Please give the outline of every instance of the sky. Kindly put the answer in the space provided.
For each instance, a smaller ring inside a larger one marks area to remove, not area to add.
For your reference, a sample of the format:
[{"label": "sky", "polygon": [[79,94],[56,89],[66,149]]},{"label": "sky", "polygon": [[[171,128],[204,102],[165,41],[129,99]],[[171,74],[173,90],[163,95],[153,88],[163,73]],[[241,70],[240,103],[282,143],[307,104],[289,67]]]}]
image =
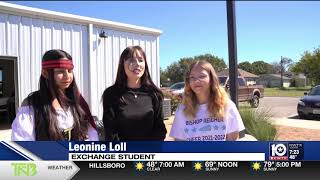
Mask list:
[{"label": "sky", "polygon": [[[72,1],[10,1],[9,3],[17,4],[44,9],[90,17],[153,28],[163,31],[163,33],[160,37],[160,66],[163,70],[169,65],[184,57],[191,57],[203,54],[209,53],[224,59],[228,65],[228,47],[226,5],[225,1],[140,1],[80,1],[76,2]],[[258,60],[262,60],[268,63],[272,63],[280,60],[281,56],[287,57],[297,62],[305,51],[312,51],[320,46],[320,24],[318,21],[320,18],[320,1],[308,1],[310,2],[298,1],[236,1],[236,18],[237,48],[238,62],[248,61],[253,62]]]}]

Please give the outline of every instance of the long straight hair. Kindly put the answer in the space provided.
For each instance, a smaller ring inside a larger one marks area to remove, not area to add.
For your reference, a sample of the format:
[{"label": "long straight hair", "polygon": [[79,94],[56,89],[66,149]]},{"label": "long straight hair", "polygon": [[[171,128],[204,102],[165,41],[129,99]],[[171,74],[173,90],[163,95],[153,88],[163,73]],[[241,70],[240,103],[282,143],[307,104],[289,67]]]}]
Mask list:
[{"label": "long straight hair", "polygon": [[215,71],[213,67],[209,62],[202,60],[201,61],[197,61],[191,64],[185,78],[185,94],[184,92],[183,102],[182,102],[185,107],[184,112],[187,117],[191,118],[195,118],[197,112],[199,107],[196,95],[192,90],[190,86],[189,78],[191,71],[194,67],[199,66],[205,70],[206,70],[209,75],[210,79],[210,86],[208,105],[208,110],[210,115],[217,118],[222,119],[224,118],[225,114],[224,115],[225,106],[228,100],[228,96],[225,90],[221,87],[220,87],[218,78]]},{"label": "long straight hair", "polygon": [[163,99],[163,95],[160,89],[156,86],[152,80],[150,75],[148,66],[145,53],[141,47],[139,46],[128,46],[122,53],[120,57],[115,85],[119,88],[121,92],[123,92],[127,86],[128,80],[128,78],[125,72],[124,65],[125,61],[136,56],[137,51],[138,52],[143,56],[145,63],[145,69],[144,73],[141,78],[141,87],[145,88],[147,90],[154,92],[159,101]]},{"label": "long straight hair", "polygon": [[[59,89],[57,83],[55,82],[53,69],[47,69],[48,75],[49,76],[45,77],[41,74],[39,82],[40,87],[38,91],[30,94],[27,99],[28,104],[32,106],[34,110],[35,128],[36,136],[36,140],[64,140],[63,134],[58,127],[57,114],[52,104],[53,100],[56,98],[63,109],[66,110],[70,108],[73,118],[74,122],[73,127],[71,138],[73,140],[82,140],[86,139],[86,135],[88,130],[88,121],[84,121],[85,113],[80,106],[80,101],[79,90],[76,83],[75,77],[69,86],[64,93],[63,90]],[[72,61],[72,57],[66,52],[62,50],[49,50],[43,55],[42,59],[43,63],[45,61],[64,59]]]}]

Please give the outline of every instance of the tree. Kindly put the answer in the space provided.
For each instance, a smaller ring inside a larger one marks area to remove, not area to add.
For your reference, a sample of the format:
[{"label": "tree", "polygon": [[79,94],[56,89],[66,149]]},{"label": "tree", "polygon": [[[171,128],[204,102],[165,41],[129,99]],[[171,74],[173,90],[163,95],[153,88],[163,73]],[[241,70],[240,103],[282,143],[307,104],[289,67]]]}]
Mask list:
[{"label": "tree", "polygon": [[274,64],[270,64],[260,60],[261,61],[256,61],[251,64],[250,62],[246,61],[243,62],[238,65],[239,68],[248,72],[259,75],[262,74],[273,74],[280,73],[280,69],[278,73],[276,70],[276,66],[280,66],[276,63]]},{"label": "tree", "polygon": [[204,55],[195,56],[194,58],[194,61],[201,60],[205,60],[211,63],[213,66],[216,72],[218,72],[226,68],[227,67],[223,59],[218,57],[211,54],[206,54]]},{"label": "tree", "polygon": [[184,81],[184,79],[185,75],[189,68],[192,63],[199,60],[205,60],[211,63],[216,71],[218,72],[226,68],[226,65],[223,59],[218,57],[211,54],[203,54],[205,55],[200,55],[198,56],[181,58],[178,62],[175,62],[168,66],[163,72],[164,73],[165,73],[167,78],[170,78],[170,82],[173,83]]},{"label": "tree", "polygon": [[250,62],[246,61],[245,61],[241,63],[239,63],[238,67],[241,69],[251,73],[253,73],[252,68],[252,64]]},{"label": "tree", "polygon": [[251,68],[252,66],[252,73],[257,74],[255,75],[266,74],[270,73],[268,71],[270,68],[270,64],[267,63],[263,61],[255,61],[254,63],[253,61]]},{"label": "tree", "polygon": [[176,62],[172,64],[167,67],[165,71],[167,72],[167,77],[171,79],[169,80],[173,83],[183,81],[184,72],[185,70],[180,68],[180,65]]},{"label": "tree", "polygon": [[280,74],[281,72],[281,64],[278,62],[274,62],[272,63],[271,64],[271,68],[269,73],[272,74]]},{"label": "tree", "polygon": [[283,87],[283,74],[289,66],[290,65],[291,65],[293,61],[292,60],[292,59],[284,57],[281,56],[280,65],[281,78],[281,82],[280,86]]},{"label": "tree", "polygon": [[167,73],[166,71],[162,70],[162,68],[160,68],[160,82],[161,86],[162,86],[166,87],[171,85],[170,82],[170,78],[168,78]]},{"label": "tree", "polygon": [[320,49],[318,48],[311,52],[305,51],[303,55],[300,60],[296,64],[291,67],[292,71],[296,73],[304,73],[307,78],[309,78],[312,84],[312,85],[316,85],[320,84]]}]

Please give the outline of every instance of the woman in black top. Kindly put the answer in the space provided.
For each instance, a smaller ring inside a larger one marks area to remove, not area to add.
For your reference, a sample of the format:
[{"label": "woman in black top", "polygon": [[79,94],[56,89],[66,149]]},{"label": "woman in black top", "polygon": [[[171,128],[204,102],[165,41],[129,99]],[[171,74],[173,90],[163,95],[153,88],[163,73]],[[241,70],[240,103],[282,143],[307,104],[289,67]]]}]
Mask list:
[{"label": "woman in black top", "polygon": [[145,53],[140,46],[129,46],[121,53],[118,69],[117,76],[115,84],[105,90],[103,94],[103,121],[105,129],[105,136],[107,141],[118,140],[124,141],[129,140],[164,140],[167,132],[163,121],[162,105],[163,97],[162,92],[156,87],[151,78],[149,72]]}]

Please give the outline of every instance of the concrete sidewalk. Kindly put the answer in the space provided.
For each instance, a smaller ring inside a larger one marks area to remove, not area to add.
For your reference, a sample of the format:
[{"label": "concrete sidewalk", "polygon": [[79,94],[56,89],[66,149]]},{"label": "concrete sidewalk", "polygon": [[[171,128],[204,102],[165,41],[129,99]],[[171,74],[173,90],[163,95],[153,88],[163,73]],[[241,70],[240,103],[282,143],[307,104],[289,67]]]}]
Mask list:
[{"label": "concrete sidewalk", "polygon": [[3,141],[10,141],[11,139],[11,129],[6,129],[8,130],[0,130],[0,140]]},{"label": "concrete sidewalk", "polygon": [[170,116],[168,119],[164,120],[165,125],[167,130],[167,132],[166,136],[165,141],[174,141],[174,139],[169,136],[171,129],[174,118],[174,116]]},{"label": "concrete sidewalk", "polygon": [[316,130],[320,130],[320,121],[318,120],[305,120],[301,119],[287,118],[272,118],[271,121],[273,124],[277,125],[293,127],[300,128],[311,129]]}]

